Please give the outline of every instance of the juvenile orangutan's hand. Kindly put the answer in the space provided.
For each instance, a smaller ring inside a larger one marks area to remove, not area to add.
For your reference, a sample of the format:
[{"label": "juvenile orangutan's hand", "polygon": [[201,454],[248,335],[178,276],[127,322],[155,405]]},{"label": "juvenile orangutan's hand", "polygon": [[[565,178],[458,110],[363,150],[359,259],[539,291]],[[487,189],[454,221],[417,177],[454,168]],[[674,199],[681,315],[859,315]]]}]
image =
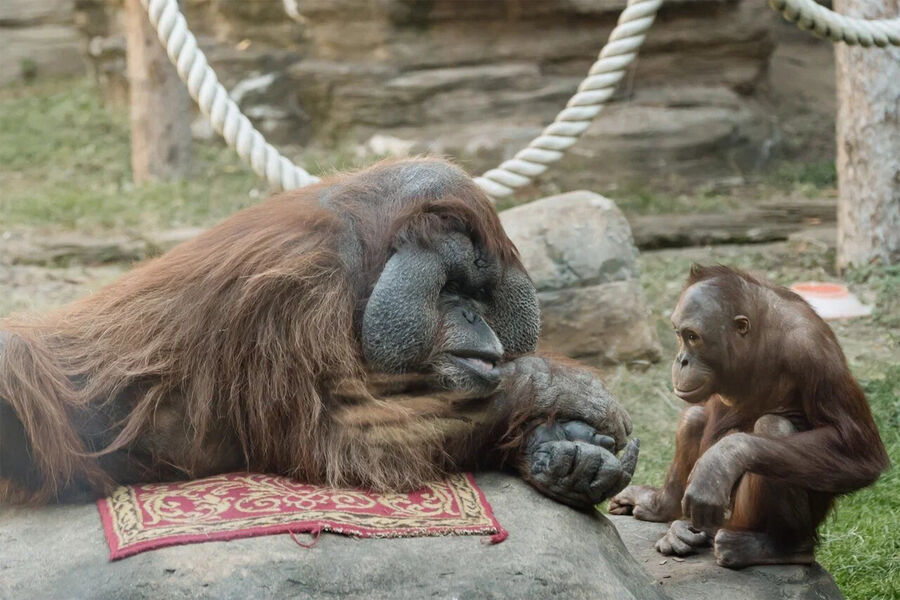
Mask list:
[{"label": "juvenile orangutan's hand", "polygon": [[695,464],[688,479],[688,484],[682,499],[682,513],[697,529],[710,529],[719,527],[727,519],[731,503],[731,496],[733,488],[745,471],[744,456],[747,434],[735,433],[722,438],[702,455]]}]

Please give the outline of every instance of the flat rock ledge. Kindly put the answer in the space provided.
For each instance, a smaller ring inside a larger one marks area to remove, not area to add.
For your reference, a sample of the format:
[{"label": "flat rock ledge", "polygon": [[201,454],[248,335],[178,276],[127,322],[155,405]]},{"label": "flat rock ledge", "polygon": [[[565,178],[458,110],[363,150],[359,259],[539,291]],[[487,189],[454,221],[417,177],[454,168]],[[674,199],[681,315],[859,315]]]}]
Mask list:
[{"label": "flat rock ledge", "polygon": [[740,570],[725,569],[716,565],[712,549],[705,549],[696,555],[685,557],[683,561],[660,555],[654,548],[655,543],[667,530],[668,524],[637,521],[631,517],[608,515],[608,520],[612,522],[632,556],[659,583],[666,594],[674,599],[710,600],[836,600],[844,598],[831,575],[818,563],[811,566],[792,565],[751,567]]},{"label": "flat rock ledge", "polygon": [[93,504],[28,508],[0,507],[0,598],[242,598],[273,597],[307,599],[483,598],[646,599],[686,598],[701,599],[841,598],[829,575],[819,567],[807,569],[796,567],[758,568],[735,572],[720,569],[703,556],[661,566],[657,557],[646,553],[662,526],[618,518],[613,522],[597,514],[578,512],[543,497],[515,477],[488,472],[477,477],[498,518],[511,534],[505,542],[491,546],[476,536],[359,540],[326,533],[314,548],[300,548],[287,534],[220,542],[209,542],[153,550],[111,563],[96,508]]}]

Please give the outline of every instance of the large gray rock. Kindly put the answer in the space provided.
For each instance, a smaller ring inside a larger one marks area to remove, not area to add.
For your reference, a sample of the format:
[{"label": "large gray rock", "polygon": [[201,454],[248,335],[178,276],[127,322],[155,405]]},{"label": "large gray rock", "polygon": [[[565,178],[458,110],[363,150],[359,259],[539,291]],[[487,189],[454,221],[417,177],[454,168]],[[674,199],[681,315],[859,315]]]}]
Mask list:
[{"label": "large gray rock", "polygon": [[97,512],[93,505],[0,509],[0,598],[81,598],[104,599],[135,598],[346,598],[350,599],[491,598],[639,599],[663,600],[667,597],[630,556],[610,522],[597,514],[581,513],[547,499],[516,478],[498,474],[483,474],[477,477],[499,520],[511,534],[502,544],[489,545],[472,536],[381,540],[358,540],[326,533],[313,549],[300,548],[287,534],[221,542],[212,542],[159,549],[111,563]]},{"label": "large gray rock", "polygon": [[631,517],[609,516],[629,551],[671,597],[695,600],[841,600],[843,596],[830,574],[818,563],[808,567],[796,565],[751,567],[740,570],[732,570],[719,567],[716,563],[711,549],[702,550],[699,554],[679,559],[661,556],[654,548],[654,544],[667,530],[667,524],[637,521]]},{"label": "large gray rock", "polygon": [[501,220],[509,236],[519,249],[524,265],[535,283],[541,305],[542,321],[541,348],[584,360],[598,365],[636,360],[658,360],[660,347],[649,321],[649,312],[638,277],[637,254],[628,223],[613,201],[588,191],[578,191],[542,199],[501,212]]}]

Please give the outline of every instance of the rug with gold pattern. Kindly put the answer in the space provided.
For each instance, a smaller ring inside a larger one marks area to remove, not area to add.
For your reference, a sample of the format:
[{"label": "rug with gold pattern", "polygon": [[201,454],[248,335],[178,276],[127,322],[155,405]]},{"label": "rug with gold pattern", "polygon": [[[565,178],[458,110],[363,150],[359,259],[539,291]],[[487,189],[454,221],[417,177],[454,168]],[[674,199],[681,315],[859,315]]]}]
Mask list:
[{"label": "rug with gold pattern", "polygon": [[301,483],[284,477],[249,473],[231,473],[192,481],[119,487],[108,497],[97,502],[110,550],[110,559],[115,560],[148,550],[172,545],[283,533],[319,533],[326,531],[361,537],[406,537],[452,535],[490,535],[492,543],[502,541],[508,534],[497,521],[488,502],[470,474],[456,474],[411,493],[379,493],[350,489],[337,489]]}]

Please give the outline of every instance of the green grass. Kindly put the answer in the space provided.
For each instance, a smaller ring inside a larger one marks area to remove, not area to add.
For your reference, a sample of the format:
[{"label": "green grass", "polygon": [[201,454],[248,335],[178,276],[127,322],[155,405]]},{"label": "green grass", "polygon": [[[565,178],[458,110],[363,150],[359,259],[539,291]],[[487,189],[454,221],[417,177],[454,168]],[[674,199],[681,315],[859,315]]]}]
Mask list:
[{"label": "green grass", "polygon": [[[79,79],[0,88],[0,220],[0,224],[21,225],[57,225],[85,230],[133,228],[158,228],[208,224],[258,201],[267,194],[267,187],[221,142],[196,143],[192,172],[185,180],[136,186],[131,182],[128,118],[124,107],[103,107],[95,88],[88,81]],[[627,214],[657,214],[725,211],[739,208],[766,194],[758,188],[703,188],[687,193],[670,193],[637,181],[607,192]],[[778,164],[766,186],[800,191],[810,196],[835,184],[833,163],[785,163]],[[319,174],[360,166],[360,160],[348,147],[325,151],[305,150],[301,160],[311,173]],[[499,209],[536,199],[535,194],[500,200]]]},{"label": "green grass", "polygon": [[833,160],[806,163],[785,161],[778,164],[771,171],[769,178],[774,184],[784,187],[805,186],[816,188],[823,188],[834,187],[837,183],[836,167]]},{"label": "green grass", "polygon": [[[0,89],[0,203],[0,225],[53,225],[92,231],[99,229],[158,228],[209,224],[262,199],[268,194],[268,187],[221,142],[195,143],[192,173],[183,180],[134,186],[131,179],[128,121],[124,107],[104,108],[94,87],[85,79],[14,86]],[[311,172],[319,174],[359,165],[347,149],[327,152],[309,153],[303,157]]]},{"label": "green grass", "polygon": [[[617,206],[627,215],[648,215],[701,213],[727,211],[740,208],[747,204],[747,189],[725,190],[714,187],[696,189],[689,193],[673,193],[667,190],[655,188],[643,183],[632,182],[610,189],[598,191],[616,202]],[[551,195],[539,186],[513,196],[498,199],[497,208],[501,211]]]},{"label": "green grass", "polygon": [[739,208],[743,203],[739,196],[727,194],[715,189],[699,189],[690,194],[679,193],[675,194],[664,193],[642,184],[631,184],[616,190],[611,190],[607,194],[611,199],[615,200],[620,209],[627,214],[647,215],[651,214],[696,213],[728,211]]},{"label": "green grass", "polygon": [[136,187],[131,182],[128,122],[124,111],[104,109],[92,87],[83,80],[7,89],[0,94],[0,179],[4,192],[0,200],[0,213],[5,224],[52,224],[81,229],[136,227],[167,227],[201,223],[226,215],[254,202],[264,189],[254,175],[240,166],[227,148],[212,144],[196,145],[193,177],[184,180]]},{"label": "green grass", "polygon": [[[818,556],[819,561],[830,571],[849,599],[891,600],[900,597],[900,493],[900,473],[896,467],[889,471],[873,486],[840,500],[835,511],[821,530],[822,543]],[[893,464],[900,462],[900,366],[892,365],[882,377],[862,381]]]}]

